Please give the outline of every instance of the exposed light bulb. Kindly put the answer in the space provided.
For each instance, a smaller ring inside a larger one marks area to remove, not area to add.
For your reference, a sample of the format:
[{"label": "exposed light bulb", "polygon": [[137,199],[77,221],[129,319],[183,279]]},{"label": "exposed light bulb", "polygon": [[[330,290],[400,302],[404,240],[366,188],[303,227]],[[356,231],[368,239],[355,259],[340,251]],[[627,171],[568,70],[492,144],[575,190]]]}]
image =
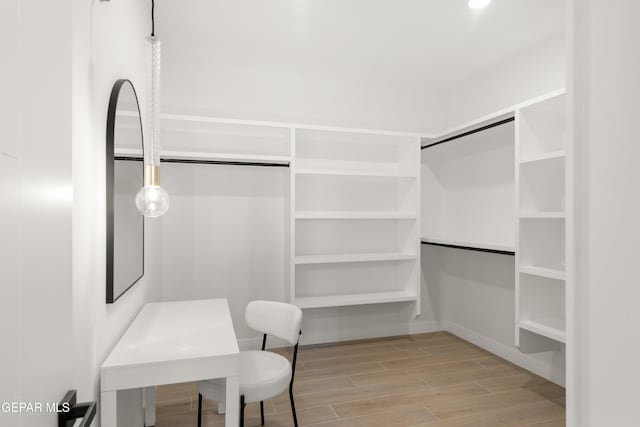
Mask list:
[{"label": "exposed light bulb", "polygon": [[163,188],[158,185],[146,185],[137,193],[135,201],[137,209],[146,217],[154,218],[162,216],[169,208],[169,195]]},{"label": "exposed light bulb", "polygon": [[146,165],[145,170],[145,185],[139,191],[136,196],[135,201],[137,209],[145,216],[151,218],[156,218],[162,216],[169,208],[169,195],[160,185],[159,166],[151,165]]},{"label": "exposed light bulb", "polygon": [[468,5],[470,8],[477,9],[482,8],[490,4],[491,0],[469,0]]},{"label": "exposed light bulb", "polygon": [[150,144],[144,157],[145,167],[145,184],[143,188],[139,190],[135,200],[137,209],[146,217],[155,218],[162,216],[169,208],[169,196],[165,190],[160,186],[160,179],[159,175],[160,167],[160,132],[159,121],[160,99],[161,46],[159,38],[152,36],[150,38],[152,50],[152,84],[150,110]]}]

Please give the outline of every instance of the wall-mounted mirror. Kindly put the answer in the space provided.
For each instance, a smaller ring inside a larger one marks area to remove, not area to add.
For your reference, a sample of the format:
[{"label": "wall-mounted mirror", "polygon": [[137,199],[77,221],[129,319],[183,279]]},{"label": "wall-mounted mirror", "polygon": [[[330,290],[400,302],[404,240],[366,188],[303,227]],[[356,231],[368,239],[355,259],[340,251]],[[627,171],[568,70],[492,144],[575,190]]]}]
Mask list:
[{"label": "wall-mounted mirror", "polygon": [[118,80],[114,85],[110,97],[107,121],[106,156],[106,186],[107,232],[106,303],[113,303],[137,282],[144,275],[144,218],[137,209],[135,203],[135,195],[143,185],[144,176],[143,155],[143,139],[142,124],[136,92],[130,80]]}]

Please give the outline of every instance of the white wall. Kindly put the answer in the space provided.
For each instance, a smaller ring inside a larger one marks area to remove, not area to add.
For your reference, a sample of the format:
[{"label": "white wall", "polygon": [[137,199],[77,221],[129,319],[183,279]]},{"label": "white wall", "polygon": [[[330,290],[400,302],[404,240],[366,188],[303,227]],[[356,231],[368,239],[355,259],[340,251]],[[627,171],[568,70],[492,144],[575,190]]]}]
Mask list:
[{"label": "white wall", "polygon": [[515,329],[515,274],[514,257],[510,256],[423,245],[422,251],[423,287],[430,296],[442,329],[449,331],[535,373],[560,384],[565,384],[565,352],[551,352],[532,354],[521,353],[514,345]]},{"label": "white wall", "polygon": [[[462,122],[564,86],[564,38],[557,36],[511,58],[480,74],[437,93],[418,93],[400,84],[388,87],[357,81],[284,73],[272,70],[229,66],[205,55],[197,63],[185,61],[175,45],[168,42],[163,53],[163,107],[165,111],[203,114],[224,117],[433,132],[442,131],[448,126]],[[260,297],[285,298],[284,268],[285,246],[279,234],[270,231],[281,230],[286,219],[280,210],[287,197],[279,179],[264,179],[264,173],[254,168],[216,168],[215,172],[202,172],[206,166],[185,166],[200,171],[175,173],[176,166],[165,167],[164,176],[180,176],[180,186],[195,185],[200,193],[186,197],[186,188],[176,188],[169,214],[155,224],[149,235],[158,241],[152,264],[161,285],[160,300],[199,298],[229,295],[236,326],[241,339],[256,336],[244,327],[242,312],[247,301]],[[429,294],[439,291],[423,286],[422,317],[413,320],[411,304],[385,304],[368,306],[305,310],[305,342],[322,342],[438,329],[438,303]],[[514,298],[502,298],[510,304],[500,307],[500,319],[507,319],[508,328],[514,326],[513,308]],[[269,230],[259,242],[247,238],[246,224]],[[226,184],[227,188],[218,184],[202,193],[203,186],[195,181],[205,175]],[[501,332],[490,336],[506,345],[513,342],[513,334]],[[263,200],[255,199],[256,191],[246,192],[245,186],[260,182]],[[255,284],[249,272],[254,267],[263,272],[260,284]],[[451,314],[450,319],[473,329],[474,325]],[[212,217],[187,211],[197,206]],[[273,250],[265,256],[265,247]],[[254,211],[259,204],[263,212]]]},{"label": "white wall", "polygon": [[172,51],[170,44],[163,53],[165,59],[163,67],[165,83],[163,90],[163,109],[166,111],[209,115],[219,117],[303,123],[349,127],[411,131],[429,131],[439,119],[439,112],[428,93],[416,93],[415,88],[400,83],[393,86],[362,81],[313,76],[262,69],[232,67],[215,62],[215,58],[204,58],[197,63],[188,62],[175,58],[179,54]]},{"label": "white wall", "polygon": [[[72,365],[68,357],[72,341],[71,290],[71,218],[72,208],[71,185],[71,80],[70,67],[71,1],[51,3],[24,0],[3,2],[0,6],[0,39],[3,61],[0,73],[4,86],[0,100],[0,201],[0,288],[3,293],[0,304],[0,331],[3,340],[0,355],[0,401],[57,402],[72,385]],[[15,415],[0,413],[0,426],[53,426],[57,415],[45,413]]]},{"label": "white wall", "polygon": [[[156,271],[161,288],[160,300],[228,297],[238,337],[243,340],[257,337],[256,333],[246,328],[243,313],[248,300],[259,298],[285,299],[287,294],[286,237],[287,229],[288,169],[269,170],[254,167],[188,166],[165,166],[162,175],[172,199],[170,212],[151,227],[149,234],[154,241],[152,268]],[[386,86],[369,82],[280,72],[275,70],[233,67],[216,61],[216,56],[204,57],[196,63],[184,61],[173,43],[167,43],[163,52],[163,111],[211,115],[221,117],[402,130],[427,130],[439,120],[439,114],[428,93],[418,93],[407,85]],[[329,309],[305,310],[303,342],[312,343],[407,333],[411,330],[436,330],[429,302],[423,309],[424,316],[416,323],[412,321],[413,305],[404,303]]]},{"label": "white wall", "polygon": [[559,33],[557,36],[529,48],[474,76],[442,90],[436,94],[437,104],[443,108],[441,128],[432,130],[441,131],[463,124],[469,121],[511,106],[551,91],[565,87],[566,75],[565,57],[566,53],[564,35]]},{"label": "white wall", "polygon": [[[142,1],[113,0],[109,2],[74,0],[73,6],[73,155],[73,283],[74,381],[80,401],[99,399],[99,368],[105,358],[143,304],[154,290],[148,273],[114,304],[105,304],[106,251],[105,168],[105,141],[107,108],[112,85],[119,78],[129,78],[136,89],[144,120],[148,101],[150,66],[150,52],[147,37],[150,31],[150,2]],[[142,425],[140,410],[119,411],[121,425]],[[140,409],[140,392],[121,394],[120,399],[135,402],[126,407]]]},{"label": "white wall", "polygon": [[244,323],[244,308],[251,299],[268,299],[283,300],[285,293],[285,245],[287,230],[286,217],[289,168],[211,165],[165,164],[162,171],[162,181],[171,198],[169,211],[161,218],[148,222],[147,234],[150,239],[147,247],[159,292],[157,299],[164,301],[209,298],[228,298],[236,332],[239,338],[253,336]]},{"label": "white wall", "polygon": [[[111,86],[118,77],[130,77],[137,86],[143,102],[147,94],[148,52],[145,40],[149,13],[147,3],[116,0],[107,3],[73,0],[50,2],[10,0],[0,4],[0,23],[3,63],[0,72],[5,85],[1,99],[0,124],[2,135],[0,142],[0,266],[3,296],[0,302],[0,325],[3,341],[0,357],[0,401],[58,402],[68,389],[77,388],[79,401],[97,400],[99,366],[107,353],[146,299],[148,290],[143,282],[114,306],[105,306],[105,213],[104,166],[106,110]],[[49,413],[14,415],[0,414],[0,426],[57,426],[57,415]],[[139,424],[137,413],[122,411],[123,425]]]},{"label": "white wall", "polygon": [[[289,168],[167,164],[163,168],[163,185],[171,196],[171,208],[163,217],[149,224],[148,233],[150,239],[148,248],[156,279],[153,284],[159,288],[158,300],[166,301],[205,298],[228,298],[236,332],[243,345],[247,345],[260,336],[245,325],[244,312],[247,303],[253,299],[287,300],[287,258],[286,251],[288,227],[286,216],[288,210]],[[312,343],[410,333],[411,304],[382,304],[382,305],[328,309],[305,310],[303,343]],[[426,317],[433,319],[428,306]]]},{"label": "white wall", "polygon": [[[5,82],[13,82],[3,89],[3,95],[0,99],[0,129],[2,133],[0,140],[0,245],[0,288],[4,294],[0,301],[0,334],[3,338],[2,351],[0,351],[0,402],[19,400],[21,384],[21,341],[20,283],[20,220],[19,216],[20,202],[20,109],[15,107],[20,101],[20,54],[19,50],[20,32],[19,0],[0,2],[0,49],[4,54],[3,65],[0,69],[0,79]],[[2,414],[0,418],[0,427],[19,425],[19,415]]]},{"label": "white wall", "polygon": [[578,289],[576,326],[578,334],[577,356],[579,417],[575,425],[582,427],[614,426],[629,427],[637,425],[637,381],[640,376],[640,332],[638,328],[640,291],[637,269],[638,242],[640,238],[638,215],[640,204],[636,188],[640,180],[638,132],[638,101],[640,97],[640,57],[636,53],[640,47],[640,29],[636,23],[640,12],[640,2],[626,0],[609,2],[589,1],[572,1],[574,26],[571,30],[574,53],[573,72],[575,77],[570,86],[575,114],[573,126],[576,161],[576,282]]},{"label": "white wall", "polygon": [[[561,384],[565,382],[565,353],[551,352],[528,355],[521,353],[514,347],[515,327],[515,282],[513,257],[423,246],[422,262],[423,276],[423,289],[435,298],[434,305],[438,308],[437,317],[441,322],[443,328],[455,333],[543,376]],[[439,92],[436,98],[444,110],[440,132],[565,86],[565,41],[563,35],[559,35],[514,56],[479,74]],[[440,197],[432,189],[423,191],[423,205],[429,203],[430,191],[433,198]],[[423,230],[429,229],[428,224],[422,224]]]}]

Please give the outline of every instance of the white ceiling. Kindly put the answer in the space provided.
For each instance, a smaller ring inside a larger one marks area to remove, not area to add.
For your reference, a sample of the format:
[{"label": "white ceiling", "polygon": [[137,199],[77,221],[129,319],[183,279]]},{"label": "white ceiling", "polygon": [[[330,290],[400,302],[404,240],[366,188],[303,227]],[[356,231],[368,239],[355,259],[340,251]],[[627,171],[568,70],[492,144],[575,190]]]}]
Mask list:
[{"label": "white ceiling", "polygon": [[161,0],[156,2],[157,14],[157,34],[162,38],[168,60],[202,61],[226,66],[255,68],[351,80],[366,80],[383,84],[405,84],[427,89],[446,87],[457,81],[487,69],[514,54],[562,32],[564,21],[564,0],[495,0],[485,9],[475,10],[468,8],[466,0]]}]

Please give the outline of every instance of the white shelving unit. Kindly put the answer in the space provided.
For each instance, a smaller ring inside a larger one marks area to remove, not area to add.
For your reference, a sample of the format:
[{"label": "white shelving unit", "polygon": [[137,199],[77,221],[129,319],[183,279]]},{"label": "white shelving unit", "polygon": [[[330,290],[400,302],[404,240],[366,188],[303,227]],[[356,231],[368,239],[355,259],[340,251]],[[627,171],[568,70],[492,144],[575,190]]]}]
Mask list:
[{"label": "white shelving unit", "polygon": [[[482,270],[496,263],[496,271],[513,268],[514,281],[505,285],[505,290],[515,283],[515,344],[523,354],[567,349],[567,355],[572,353],[571,297],[571,270],[566,267],[572,260],[566,236],[571,233],[572,217],[571,195],[567,191],[570,187],[567,171],[571,164],[571,147],[564,143],[564,90],[558,90],[458,126],[431,138],[423,138],[422,175],[421,236],[424,244],[456,249],[439,254],[429,249],[423,263],[434,271],[424,272],[425,281],[443,287],[463,305],[472,299],[480,303],[470,305],[464,313],[454,313],[463,318],[482,318],[484,330],[492,330],[506,310],[512,310],[513,306],[492,302],[491,297],[500,298],[501,294],[485,284],[494,283],[482,276]],[[523,360],[548,360],[554,381],[562,384],[563,354],[524,356],[515,352],[511,360],[518,365]],[[478,285],[467,269],[466,265],[478,267]],[[496,257],[468,255],[472,251],[498,253]],[[463,287],[457,283],[464,274],[470,274]],[[438,274],[436,268],[447,271],[446,275]],[[510,260],[501,255],[516,255]],[[512,348],[514,342],[503,343]]]},{"label": "white shelving unit", "polygon": [[565,96],[560,94],[516,110],[516,147],[517,169],[516,174],[518,221],[517,231],[516,278],[516,345],[525,353],[559,350],[566,341],[566,291],[567,285],[566,262],[566,162],[567,156],[564,142]]},{"label": "white shelving unit", "polygon": [[[287,247],[290,301],[304,308],[313,308],[401,302],[415,302],[415,316],[420,313],[420,219],[420,135],[407,133],[218,118],[193,115],[163,114],[161,118],[163,149],[160,155],[161,160],[179,162],[289,166],[289,241]],[[121,157],[142,158],[142,151],[124,146],[115,154]],[[133,113],[123,112],[121,116],[136,118]]]},{"label": "white shelving unit", "polygon": [[546,211],[548,212],[540,211],[521,211],[519,215],[520,219],[527,219],[527,218],[531,219],[535,218],[544,219],[550,219],[557,218],[555,219],[565,218],[565,212]]},{"label": "white shelving unit", "polygon": [[[261,163],[288,165],[292,159],[288,156],[258,155],[259,154],[237,154],[227,153],[205,152],[196,152],[168,150],[161,150],[160,156],[162,160],[178,160],[199,161],[250,163]],[[122,148],[115,151],[115,155],[121,157],[142,158],[142,154],[141,150],[129,149]]]},{"label": "white shelving unit", "polygon": [[566,276],[565,271],[557,269],[544,268],[531,266],[520,266],[518,271],[522,274],[525,274],[542,277],[561,280],[565,280]]},{"label": "white shelving unit", "polygon": [[413,253],[390,252],[388,253],[358,253],[336,254],[316,255],[296,256],[295,261],[296,264],[321,264],[344,263],[367,262],[389,261],[408,260],[415,260],[417,256]]},{"label": "white shelving unit", "polygon": [[[291,162],[290,135],[290,128],[285,124],[215,118],[199,116],[171,114],[162,114],[161,119],[161,127],[163,146],[160,156],[165,160],[176,160],[210,162],[251,163],[259,163],[287,165]],[[142,152],[125,146],[119,148],[115,154],[124,157],[142,157]],[[138,117],[133,112],[118,112],[123,117]]]},{"label": "white shelving unit", "polygon": [[402,174],[398,172],[382,170],[373,170],[369,171],[365,170],[350,170],[328,169],[302,169],[298,168],[296,172],[299,175],[324,175],[347,176],[369,177],[373,178],[377,177],[384,178],[402,178],[415,179],[416,177],[415,173]]},{"label": "white shelving unit", "polygon": [[415,293],[408,291],[393,291],[389,292],[375,292],[352,294],[335,295],[311,297],[300,297],[296,299],[296,304],[301,308],[317,308],[373,304],[406,302],[413,302],[417,300]]},{"label": "white shelving unit", "polygon": [[565,322],[563,319],[553,318],[540,318],[542,319],[530,320],[524,320],[519,323],[519,328],[540,335],[559,342],[564,343],[565,341]]},{"label": "white shelving unit", "polygon": [[559,158],[564,158],[566,155],[565,150],[560,150],[556,151],[528,156],[530,157],[524,157],[520,158],[519,163],[521,164],[554,159]]},{"label": "white shelving unit", "polygon": [[419,315],[420,241],[419,235],[420,161],[420,138],[416,135],[397,134],[297,127],[294,132],[292,156],[291,211],[291,301],[303,308],[312,308],[400,302],[415,302],[415,313]]},{"label": "white shelving unit", "polygon": [[407,212],[403,212],[395,211],[397,212],[355,211],[296,211],[296,218],[301,220],[306,219],[417,219],[417,213]]}]

